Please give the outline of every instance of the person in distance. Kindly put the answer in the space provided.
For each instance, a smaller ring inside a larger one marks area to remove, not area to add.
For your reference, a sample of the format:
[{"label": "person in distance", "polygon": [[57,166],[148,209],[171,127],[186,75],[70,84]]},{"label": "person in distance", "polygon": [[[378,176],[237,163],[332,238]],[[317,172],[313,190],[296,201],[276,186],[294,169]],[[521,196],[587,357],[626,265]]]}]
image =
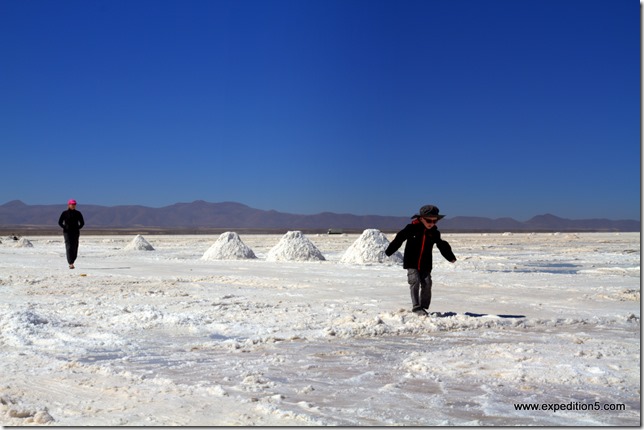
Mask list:
[{"label": "person in distance", "polygon": [[70,269],[75,269],[74,263],[77,258],[78,253],[80,230],[84,225],[84,221],[82,213],[76,209],[77,200],[71,199],[68,202],[68,209],[62,212],[59,218],[58,224],[62,228],[65,242],[67,261]]}]

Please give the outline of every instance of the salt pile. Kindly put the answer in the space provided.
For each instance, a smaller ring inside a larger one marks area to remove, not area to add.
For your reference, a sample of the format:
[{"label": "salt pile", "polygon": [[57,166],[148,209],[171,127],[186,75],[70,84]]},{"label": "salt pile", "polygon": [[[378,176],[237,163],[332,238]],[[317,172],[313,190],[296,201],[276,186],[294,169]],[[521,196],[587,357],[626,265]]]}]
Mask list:
[{"label": "salt pile", "polygon": [[402,254],[398,251],[389,257],[384,253],[390,243],[383,233],[376,229],[366,229],[362,234],[345,252],[340,260],[343,263],[356,263],[360,264],[371,263],[379,263],[400,264],[403,260]]},{"label": "salt pile", "polygon": [[140,251],[151,251],[155,249],[152,246],[142,235],[138,235],[123,249],[129,251],[133,250]]},{"label": "salt pile", "polygon": [[23,237],[24,238],[20,238],[17,242],[16,240],[15,245],[17,247],[25,248],[29,248],[33,247],[33,244],[27,239]]},{"label": "salt pile", "polygon": [[228,260],[251,259],[256,258],[255,254],[248,246],[244,244],[237,233],[233,232],[226,232],[221,234],[217,240],[204,254],[201,259],[204,260]]},{"label": "salt pile", "polygon": [[280,239],[279,243],[268,252],[266,260],[269,261],[325,261],[324,257],[317,247],[300,231],[289,231]]}]

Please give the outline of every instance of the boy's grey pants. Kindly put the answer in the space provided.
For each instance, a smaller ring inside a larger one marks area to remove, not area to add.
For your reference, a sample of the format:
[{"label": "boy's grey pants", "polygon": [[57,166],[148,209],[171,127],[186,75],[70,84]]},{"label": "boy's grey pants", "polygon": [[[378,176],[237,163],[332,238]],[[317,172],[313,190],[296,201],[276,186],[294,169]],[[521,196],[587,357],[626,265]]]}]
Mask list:
[{"label": "boy's grey pants", "polygon": [[408,281],[410,288],[413,309],[421,308],[424,309],[428,309],[431,302],[431,291],[432,285],[431,272],[419,271],[416,269],[408,269]]}]

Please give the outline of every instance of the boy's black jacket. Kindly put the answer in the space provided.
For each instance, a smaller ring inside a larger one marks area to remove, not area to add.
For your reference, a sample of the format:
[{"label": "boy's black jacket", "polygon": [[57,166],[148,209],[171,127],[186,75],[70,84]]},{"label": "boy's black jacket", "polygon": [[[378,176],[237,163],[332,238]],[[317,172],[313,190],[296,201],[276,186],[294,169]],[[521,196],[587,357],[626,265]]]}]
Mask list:
[{"label": "boy's black jacket", "polygon": [[452,261],[456,259],[448,242],[441,239],[441,235],[436,226],[428,229],[419,221],[415,220],[398,233],[385,251],[388,257],[398,250],[404,241],[407,242],[405,247],[403,265],[404,269],[416,269],[420,271],[432,272],[432,253],[433,245],[435,244],[445,259]]}]

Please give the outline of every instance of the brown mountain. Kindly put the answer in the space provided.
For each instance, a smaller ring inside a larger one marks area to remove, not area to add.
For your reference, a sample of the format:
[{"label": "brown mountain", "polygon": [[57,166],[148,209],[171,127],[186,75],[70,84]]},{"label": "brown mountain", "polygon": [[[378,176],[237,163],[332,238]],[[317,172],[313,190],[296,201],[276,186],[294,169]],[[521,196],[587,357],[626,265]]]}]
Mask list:
[{"label": "brown mountain", "polygon": [[[341,214],[328,212],[312,215],[300,215],[255,209],[236,202],[211,203],[203,201],[197,201],[190,203],[179,203],[159,208],[140,206],[115,206],[83,205],[79,207],[86,221],[86,228],[98,230],[144,228],[171,229],[237,229],[260,230],[312,230],[343,229],[347,231],[361,231],[367,228],[374,228],[386,231],[397,231],[410,221],[409,217]],[[500,218],[496,219],[458,216],[441,220],[441,231],[501,232],[509,231],[640,231],[640,222],[633,220],[617,220],[600,219],[570,220],[548,214],[536,216],[524,223],[510,218]],[[0,226],[5,230],[17,227],[43,229],[57,229],[58,216],[65,209],[65,205],[28,205],[16,200],[0,206]]]}]

